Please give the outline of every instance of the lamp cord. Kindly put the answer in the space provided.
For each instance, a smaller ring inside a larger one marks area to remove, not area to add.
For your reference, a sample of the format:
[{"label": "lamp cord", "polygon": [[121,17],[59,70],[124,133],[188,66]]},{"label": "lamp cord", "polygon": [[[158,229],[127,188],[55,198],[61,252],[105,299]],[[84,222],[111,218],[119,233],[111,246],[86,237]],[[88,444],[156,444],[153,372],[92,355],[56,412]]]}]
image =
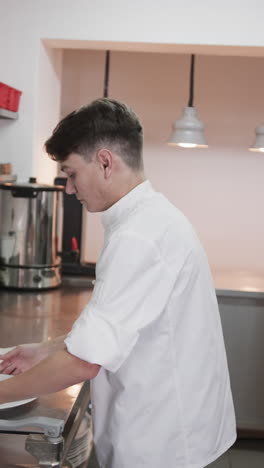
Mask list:
[{"label": "lamp cord", "polygon": [[193,53],[191,56],[190,77],[190,89],[189,98],[188,107],[193,107],[194,91],[194,72],[195,60],[195,56]]},{"label": "lamp cord", "polygon": [[104,84],[104,91],[103,95],[105,99],[106,98],[108,97],[108,90],[109,76],[109,72],[110,56],[110,52],[108,49],[106,52],[105,67]]}]

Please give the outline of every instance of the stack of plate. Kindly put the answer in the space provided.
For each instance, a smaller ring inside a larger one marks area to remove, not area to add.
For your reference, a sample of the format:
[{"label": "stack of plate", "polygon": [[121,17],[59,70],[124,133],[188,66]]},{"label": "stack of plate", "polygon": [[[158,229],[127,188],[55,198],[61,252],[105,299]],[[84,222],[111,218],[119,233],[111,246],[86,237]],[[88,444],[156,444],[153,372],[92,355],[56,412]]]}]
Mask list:
[{"label": "stack of plate", "polygon": [[1,163],[0,166],[0,183],[3,182],[12,182],[16,181],[17,177],[15,177],[17,176],[12,174],[12,165],[9,163]]},{"label": "stack of plate", "polygon": [[83,463],[87,462],[90,456],[92,449],[92,424],[91,417],[87,411],[81,423],[75,438],[68,453],[67,459],[70,463],[73,468],[80,467]]}]

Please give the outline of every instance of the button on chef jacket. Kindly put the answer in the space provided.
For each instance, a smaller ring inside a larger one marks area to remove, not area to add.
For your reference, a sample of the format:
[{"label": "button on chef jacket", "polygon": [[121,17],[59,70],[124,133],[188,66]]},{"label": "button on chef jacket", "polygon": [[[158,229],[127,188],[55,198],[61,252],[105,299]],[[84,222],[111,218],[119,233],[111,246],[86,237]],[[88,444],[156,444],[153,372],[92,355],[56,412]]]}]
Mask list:
[{"label": "button on chef jacket", "polygon": [[99,373],[92,381],[92,409],[94,429],[94,441],[100,468],[202,468],[217,458],[233,444],[236,438],[235,421],[225,349],[215,291],[206,256],[192,227],[184,215],[161,194],[154,191],[149,181],[144,181],[102,214],[102,220],[105,230],[104,246],[96,267],[96,281],[91,299],[75,323],[65,342],[69,352],[82,359],[102,366]]}]

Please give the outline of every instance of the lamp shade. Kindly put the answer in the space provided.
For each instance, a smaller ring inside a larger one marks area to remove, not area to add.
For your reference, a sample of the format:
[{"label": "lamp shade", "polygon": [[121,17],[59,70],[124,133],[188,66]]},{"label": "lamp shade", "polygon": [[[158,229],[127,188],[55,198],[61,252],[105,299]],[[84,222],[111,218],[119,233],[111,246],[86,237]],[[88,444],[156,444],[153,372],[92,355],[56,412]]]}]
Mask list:
[{"label": "lamp shade", "polygon": [[208,147],[204,135],[204,124],[198,119],[197,114],[197,109],[194,107],[186,107],[183,112],[181,118],[173,123],[173,130],[171,136],[167,142],[170,146],[178,146],[188,148],[196,148],[194,147],[206,148]]},{"label": "lamp shade", "polygon": [[260,152],[264,152],[264,124],[259,124],[261,125],[257,126],[255,130],[256,134],[255,142],[253,144],[249,149],[251,151]]}]

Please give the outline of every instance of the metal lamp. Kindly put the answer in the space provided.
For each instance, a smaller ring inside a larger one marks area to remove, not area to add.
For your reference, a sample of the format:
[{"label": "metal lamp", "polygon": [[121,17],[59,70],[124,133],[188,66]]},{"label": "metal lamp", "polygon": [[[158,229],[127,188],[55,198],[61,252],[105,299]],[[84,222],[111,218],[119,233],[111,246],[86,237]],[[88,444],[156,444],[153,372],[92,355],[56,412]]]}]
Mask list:
[{"label": "metal lamp", "polygon": [[184,110],[182,115],[179,119],[174,122],[172,126],[173,130],[167,144],[171,146],[178,146],[186,148],[207,148],[208,146],[205,139],[204,132],[204,124],[198,118],[197,113],[197,109],[193,106],[194,72],[195,57],[192,53],[191,57],[190,80],[190,92],[188,106]]},{"label": "metal lamp", "polygon": [[254,142],[249,149],[250,151],[257,152],[264,152],[264,125],[263,123],[258,126],[255,128],[256,137]]}]

